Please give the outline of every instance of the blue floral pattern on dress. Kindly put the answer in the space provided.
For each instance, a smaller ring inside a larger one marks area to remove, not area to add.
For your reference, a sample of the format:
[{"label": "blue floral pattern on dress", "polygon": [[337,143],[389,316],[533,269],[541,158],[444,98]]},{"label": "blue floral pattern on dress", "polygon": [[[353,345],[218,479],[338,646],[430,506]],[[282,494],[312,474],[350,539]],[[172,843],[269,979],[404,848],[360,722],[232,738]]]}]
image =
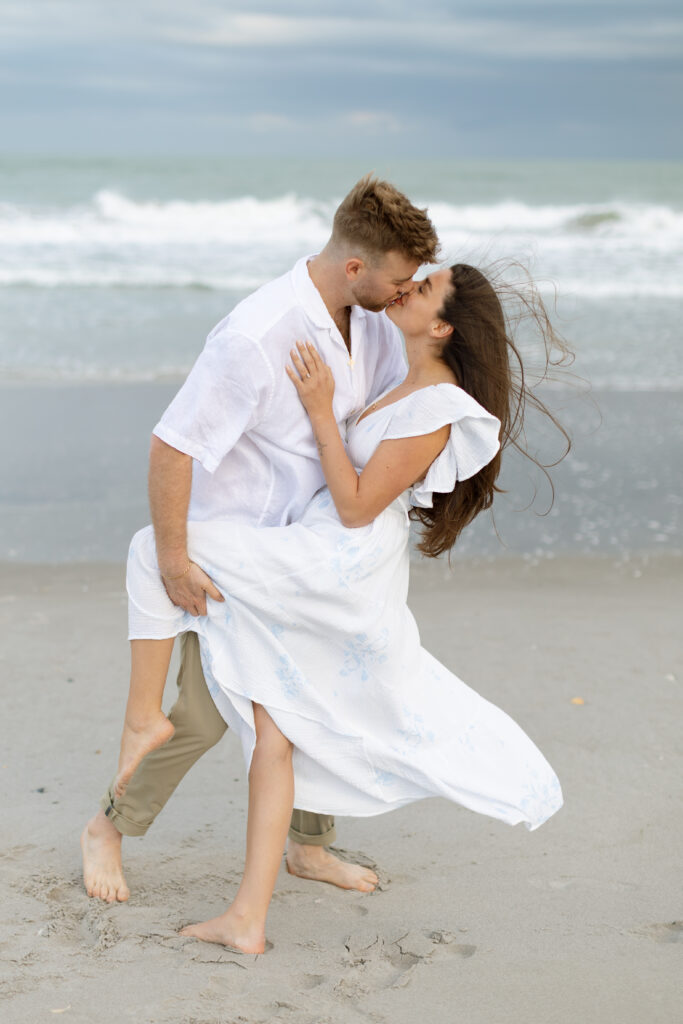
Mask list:
[{"label": "blue floral pattern on dress", "polygon": [[305,678],[298,668],[297,668],[292,659],[285,655],[280,655],[276,671],[276,675],[281,683],[281,690],[288,699],[294,699],[300,694]]},{"label": "blue floral pattern on dress", "polygon": [[523,788],[519,806],[522,811],[540,822],[547,819],[562,806],[562,794],[559,780],[551,773],[544,773],[541,777],[538,770],[529,766],[528,774]]},{"label": "blue floral pattern on dress", "polygon": [[366,633],[358,633],[353,638],[346,641],[343,649],[344,663],[338,674],[344,676],[358,675],[362,681],[366,681],[370,675],[370,670],[375,668],[387,660],[388,629],[384,628],[377,636],[374,642],[370,639]]},{"label": "blue floral pattern on dress", "polygon": [[331,493],[327,487],[325,487],[316,494],[312,500],[312,504],[316,507],[323,510],[329,508],[332,504],[332,498]]},{"label": "blue floral pattern on dress", "polygon": [[395,787],[398,781],[397,776],[393,773],[380,769],[376,766],[372,766],[373,777],[376,784],[382,789],[387,789],[391,787]]},{"label": "blue floral pattern on dress", "polygon": [[228,598],[225,598],[222,611],[222,616],[223,624],[227,627],[231,623],[233,616],[233,612]]},{"label": "blue floral pattern on dress", "polygon": [[428,728],[424,716],[404,704],[403,709],[403,719],[405,727],[397,730],[397,736],[403,740],[403,749],[414,749],[422,745],[425,741],[432,744],[436,738],[434,731]]},{"label": "blue floral pattern on dress", "polygon": [[458,744],[463,747],[471,753],[476,753],[477,723],[471,722],[458,734]]},{"label": "blue floral pattern on dress", "polygon": [[330,566],[333,571],[337,574],[337,581],[339,586],[346,586],[352,583],[357,583],[367,575],[367,570],[360,559],[354,560],[354,556],[360,552],[360,547],[356,546],[352,548],[344,550],[331,559]]}]

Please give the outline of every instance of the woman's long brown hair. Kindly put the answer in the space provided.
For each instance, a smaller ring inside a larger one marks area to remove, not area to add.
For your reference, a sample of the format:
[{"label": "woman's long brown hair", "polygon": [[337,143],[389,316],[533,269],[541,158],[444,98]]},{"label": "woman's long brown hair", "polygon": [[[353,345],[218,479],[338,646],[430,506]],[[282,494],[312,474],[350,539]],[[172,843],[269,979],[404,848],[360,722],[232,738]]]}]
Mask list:
[{"label": "woman's long brown hair", "polygon": [[495,484],[500,471],[502,452],[511,445],[539,466],[548,477],[547,468],[560,460],[545,464],[533,457],[519,441],[523,435],[525,411],[528,405],[548,417],[564,437],[566,444],[560,459],[570,450],[571,442],[568,433],[527,383],[522,357],[512,337],[512,316],[505,313],[498,293],[508,293],[521,315],[513,318],[530,320],[543,341],[545,365],[539,381],[549,379],[549,367],[570,361],[572,355],[565,342],[554,330],[538,291],[529,280],[522,289],[501,285],[496,289],[481,271],[465,263],[451,266],[451,289],[438,316],[454,328],[440,356],[455,374],[458,385],[501,422],[500,449],[493,460],[471,478],[458,482],[451,493],[433,493],[433,508],[413,508],[410,516],[424,526],[418,548],[425,556],[436,557],[452,548],[462,530],[482,511],[491,507],[495,493],[503,490]]}]

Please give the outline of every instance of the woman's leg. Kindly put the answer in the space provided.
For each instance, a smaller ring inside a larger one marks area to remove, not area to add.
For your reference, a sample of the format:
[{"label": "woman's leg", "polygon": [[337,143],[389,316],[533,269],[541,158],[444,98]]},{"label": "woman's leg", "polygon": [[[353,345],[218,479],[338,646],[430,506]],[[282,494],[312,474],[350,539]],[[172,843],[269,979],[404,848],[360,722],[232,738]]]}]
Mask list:
[{"label": "woman's leg", "polygon": [[131,640],[131,675],[117,775],[114,784],[115,796],[121,796],[139,764],[148,753],[166,743],[174,734],[174,727],[160,709],[174,642],[174,638],[160,640],[141,639]]},{"label": "woman's leg", "polygon": [[265,948],[265,921],[282,858],[293,808],[294,786],[292,763],[292,744],[280,731],[262,706],[253,703],[256,740],[249,773],[249,798],[245,869],[239,888],[231,905],[222,916],[182,929],[180,934],[231,946],[248,953],[262,953]]}]

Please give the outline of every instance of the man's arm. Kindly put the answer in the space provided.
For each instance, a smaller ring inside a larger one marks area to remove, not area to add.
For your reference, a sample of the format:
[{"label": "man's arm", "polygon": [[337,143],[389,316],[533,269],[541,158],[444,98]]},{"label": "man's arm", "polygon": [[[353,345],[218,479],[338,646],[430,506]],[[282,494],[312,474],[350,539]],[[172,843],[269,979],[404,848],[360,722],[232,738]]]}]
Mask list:
[{"label": "man's arm", "polygon": [[187,550],[187,519],[191,493],[193,458],[211,475],[243,433],[254,427],[264,413],[267,397],[272,389],[272,372],[259,343],[231,330],[226,320],[212,331],[202,352],[185,382],[154,429],[150,454],[149,495],[159,566],[170,600],[193,615],[206,615],[206,594],[217,600],[223,600],[210,579],[198,566],[190,565]]},{"label": "man's arm", "polygon": [[206,615],[206,594],[219,601],[224,599],[206,573],[198,566],[190,561],[187,550],[187,521],[192,479],[192,457],[172,447],[153,434],[151,443],[149,469],[149,501],[156,542],[158,564],[166,590],[172,602],[193,615]]}]

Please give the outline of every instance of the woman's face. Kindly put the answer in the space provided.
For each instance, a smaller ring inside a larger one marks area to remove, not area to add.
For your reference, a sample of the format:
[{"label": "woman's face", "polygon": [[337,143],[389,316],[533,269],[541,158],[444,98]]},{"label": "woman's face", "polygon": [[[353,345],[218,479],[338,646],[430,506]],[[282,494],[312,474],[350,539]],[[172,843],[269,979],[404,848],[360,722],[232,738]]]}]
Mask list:
[{"label": "woman's face", "polygon": [[439,312],[443,307],[446,297],[452,288],[450,267],[431,274],[422,280],[413,283],[412,290],[393,301],[386,309],[387,314],[405,336],[431,335],[433,329],[437,328],[440,323]]}]

